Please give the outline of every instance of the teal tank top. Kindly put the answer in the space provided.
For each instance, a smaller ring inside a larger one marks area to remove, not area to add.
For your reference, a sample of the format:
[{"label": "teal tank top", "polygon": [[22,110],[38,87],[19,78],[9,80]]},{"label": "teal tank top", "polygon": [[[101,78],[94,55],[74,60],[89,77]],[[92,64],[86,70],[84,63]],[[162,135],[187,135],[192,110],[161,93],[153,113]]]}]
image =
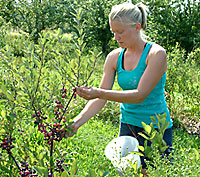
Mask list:
[{"label": "teal tank top", "polygon": [[[166,91],[164,90],[166,79],[166,73],[164,73],[162,77],[156,86],[144,100],[142,103],[121,103],[120,106],[121,113],[120,118],[121,123],[125,123],[140,127],[142,127],[141,121],[149,125],[152,121],[150,117],[153,116],[156,118],[156,114],[162,114],[166,113],[166,120],[170,123],[168,128],[171,128],[173,124],[167,106],[164,93]],[[140,80],[146,68],[146,58],[149,51],[153,43],[149,42],[148,42],[145,47],[142,54],[140,59],[135,69],[128,71],[124,70],[122,66],[122,59],[125,49],[124,50],[123,48],[118,57],[117,66],[117,80],[119,85],[122,89],[123,90],[130,90],[137,89]],[[155,128],[157,128],[158,127],[154,124]]]}]

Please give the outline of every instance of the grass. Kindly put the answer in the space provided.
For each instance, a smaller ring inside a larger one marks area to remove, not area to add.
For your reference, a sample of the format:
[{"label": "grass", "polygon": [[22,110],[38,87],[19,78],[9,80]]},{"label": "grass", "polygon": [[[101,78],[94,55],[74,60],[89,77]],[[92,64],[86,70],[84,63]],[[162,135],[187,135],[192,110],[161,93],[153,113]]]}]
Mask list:
[{"label": "grass", "polygon": [[[118,136],[118,127],[117,125],[113,125],[110,121],[104,121],[96,119],[91,119],[90,121],[85,124],[79,129],[77,133],[72,139],[68,139],[66,143],[67,144],[69,144],[68,149],[70,151],[69,155],[70,154],[78,160],[78,175],[76,176],[86,176],[90,169],[95,169],[96,171],[102,167],[104,172],[109,171],[111,176],[117,176],[116,172],[113,168],[111,162],[105,157],[104,152],[106,145],[114,138]],[[75,152],[74,154],[72,153]]]},{"label": "grass", "polygon": [[[100,120],[95,117],[81,127],[77,133],[72,139],[68,139],[65,143],[69,145],[68,147],[69,153],[70,155],[78,160],[78,175],[76,176],[85,177],[90,169],[95,169],[97,172],[99,168],[103,168],[103,172],[108,171],[110,172],[109,177],[118,176],[118,175],[110,161],[105,157],[104,152],[106,145],[114,138],[118,136],[119,127],[118,124],[113,123],[109,121]],[[174,156],[175,160],[174,165],[167,164],[169,165],[167,167],[163,160],[157,169],[150,169],[149,171],[151,175],[149,176],[162,176],[165,174],[164,176],[190,176],[192,177],[199,173],[200,173],[200,162],[196,155],[200,153],[200,142],[198,138],[194,136],[190,135],[186,132],[183,132],[177,129],[174,129],[174,140],[173,144],[174,148]]]},{"label": "grass", "polygon": [[[112,102],[108,102],[106,108],[101,111],[97,116],[81,127],[77,134],[72,138],[62,141],[59,145],[60,149],[63,149],[64,155],[68,160],[70,165],[73,158],[77,159],[78,163],[78,171],[77,176],[81,177],[85,177],[88,173],[90,169],[94,169],[96,172],[101,168],[103,172],[108,171],[110,172],[109,177],[118,176],[111,163],[104,155],[104,151],[107,144],[114,138],[118,136],[119,125],[117,124],[119,115],[119,106]],[[195,84],[194,87],[191,83],[198,83],[198,74],[199,68],[194,67],[196,72],[189,71],[183,77],[182,71],[188,69],[188,65],[182,64],[178,67],[174,64],[182,58],[180,57],[169,65],[170,72],[172,77],[168,81],[172,85],[168,85],[168,90],[172,89],[173,97],[171,109],[172,117],[177,119],[177,122],[180,123],[183,114],[189,119],[190,117],[199,122],[198,95],[198,88]],[[150,176],[179,176],[198,176],[195,174],[200,174],[200,162],[199,158],[200,148],[200,142],[199,138],[191,135],[179,129],[174,129],[174,157],[175,161],[173,166],[159,161],[159,165],[157,169],[149,169]],[[17,36],[14,32],[10,37],[8,41],[4,40],[5,44],[8,42],[16,56],[20,57],[24,55],[21,35]],[[103,65],[104,61],[102,58],[97,64],[94,74],[91,78],[93,82],[92,86],[98,87],[103,71]],[[113,87],[115,91],[120,89],[116,81]],[[194,126],[192,125],[191,133],[194,133]],[[76,111],[72,111],[74,115],[81,110]],[[66,40],[70,39],[70,36],[65,36]],[[179,69],[178,71],[174,71],[174,67]],[[27,128],[26,132],[30,132],[30,128]],[[189,116],[185,113],[191,113],[192,116]],[[11,40],[11,38],[16,38],[16,40]],[[196,80],[192,79],[195,75]],[[196,82],[188,82],[193,80]],[[175,86],[180,86],[177,88],[173,87]],[[79,101],[76,105],[80,105]],[[192,124],[188,120],[187,123]],[[198,126],[196,130],[199,130]]]}]

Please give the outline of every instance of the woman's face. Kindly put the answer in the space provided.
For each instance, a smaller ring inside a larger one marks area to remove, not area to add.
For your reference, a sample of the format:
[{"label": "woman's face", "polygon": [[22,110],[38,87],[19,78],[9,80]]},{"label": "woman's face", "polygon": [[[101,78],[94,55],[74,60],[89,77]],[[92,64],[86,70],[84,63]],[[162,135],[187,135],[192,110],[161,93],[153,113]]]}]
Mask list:
[{"label": "woman's face", "polygon": [[134,26],[128,25],[117,20],[112,20],[114,21],[110,21],[110,24],[111,30],[114,34],[114,40],[116,40],[119,44],[121,48],[128,48],[134,45],[135,41],[136,41],[139,34],[138,30],[136,28],[134,24]]}]

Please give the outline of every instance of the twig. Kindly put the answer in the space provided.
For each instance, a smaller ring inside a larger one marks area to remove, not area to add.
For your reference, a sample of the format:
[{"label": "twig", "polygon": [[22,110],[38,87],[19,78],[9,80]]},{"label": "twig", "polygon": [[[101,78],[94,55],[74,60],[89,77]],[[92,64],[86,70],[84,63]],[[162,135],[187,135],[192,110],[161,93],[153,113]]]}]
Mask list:
[{"label": "twig", "polygon": [[[82,85],[86,84],[89,79],[91,76],[94,70],[93,70],[89,73],[89,74],[87,78],[81,85]],[[93,69],[94,69],[96,65],[97,61],[97,57],[95,57],[94,66],[93,64]]]},{"label": "twig", "polygon": [[44,55],[45,46],[47,42],[47,40],[46,40],[42,47],[41,63],[40,69],[39,72],[39,76],[37,82],[36,90],[34,95],[35,95],[33,99],[32,103],[33,105],[36,97],[36,96],[39,86],[40,82],[40,78],[42,73],[43,64],[45,63],[43,63]]},{"label": "twig", "polygon": [[[51,158],[52,158],[54,157],[53,156],[53,141],[55,140],[51,141],[51,145],[50,156],[50,161],[51,163]],[[53,177],[53,169],[50,163],[50,171],[52,177]],[[53,160],[54,159],[52,159],[52,161],[53,163]]]},{"label": "twig", "polygon": [[[66,106],[65,107],[64,112],[63,110],[62,117],[63,117],[72,99],[73,98],[76,91],[74,90]],[[59,120],[59,124],[61,121],[62,120]]]},{"label": "twig", "polygon": [[21,170],[21,169],[18,164],[16,160],[12,154],[11,150],[10,152],[9,150],[8,153],[14,161],[16,165],[19,170],[20,172]]}]

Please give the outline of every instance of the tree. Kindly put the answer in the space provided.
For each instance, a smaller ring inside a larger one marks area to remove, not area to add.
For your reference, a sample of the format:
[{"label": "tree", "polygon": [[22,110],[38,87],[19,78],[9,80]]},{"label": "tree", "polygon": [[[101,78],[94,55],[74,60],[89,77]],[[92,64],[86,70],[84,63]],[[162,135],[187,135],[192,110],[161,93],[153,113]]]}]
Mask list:
[{"label": "tree", "polygon": [[72,5],[68,5],[67,12],[67,17],[66,17],[69,27],[67,30],[68,32],[77,31],[76,29],[73,29],[74,23],[73,19],[74,19],[73,15],[72,14],[76,10],[73,8],[83,8],[83,15],[84,19],[87,19],[85,24],[83,24],[82,23],[85,34],[85,40],[91,47],[95,45],[97,47],[101,47],[102,52],[106,54],[108,53],[110,49],[109,42],[112,38],[112,34],[110,30],[109,21],[108,16],[111,10],[112,6],[118,3],[122,3],[118,0],[111,1],[107,0],[104,1],[100,0],[91,0],[83,1],[75,0],[77,1],[73,1],[73,7]]},{"label": "tree", "polygon": [[53,29],[58,28],[63,26],[66,22],[65,18],[63,18],[65,15],[65,10],[67,6],[65,6],[65,2],[61,0],[57,0],[53,1],[49,0],[31,0],[33,1],[21,0],[17,2],[16,2],[12,0],[7,1],[3,0],[0,4],[0,10],[1,8],[0,15],[1,17],[6,20],[7,23],[10,22],[13,28],[17,28],[22,30],[30,35],[34,42],[36,43],[38,42],[39,34],[40,34],[42,30],[49,29]]},{"label": "tree", "polygon": [[[0,3],[0,17],[5,20],[6,23],[10,22],[11,20],[13,24],[14,22],[15,24],[15,17],[14,19],[15,11],[15,1],[13,0],[1,0]],[[2,26],[2,22],[0,25],[1,26]]]},{"label": "tree", "polygon": [[151,25],[149,31],[152,35],[162,45],[167,48],[172,48],[169,46],[175,46],[178,41],[179,45],[186,50],[186,56],[194,49],[199,47],[199,43],[200,39],[199,34],[200,30],[200,24],[199,20],[200,12],[199,13],[200,7],[200,2],[197,0],[186,0],[188,1],[176,0],[172,1],[168,0],[163,1],[159,0],[155,0],[151,1],[147,0],[142,0],[149,8],[150,12],[150,16],[149,20]]},{"label": "tree", "polygon": [[87,3],[87,8],[90,9],[86,11],[86,14],[89,18],[87,25],[89,35],[89,40],[91,44],[95,42],[96,46],[100,46],[102,50],[103,53],[108,53],[109,48],[108,44],[112,37],[112,33],[111,33],[109,24],[108,15],[114,2],[109,1],[109,0],[104,1],[100,0],[94,0],[90,3]]}]

